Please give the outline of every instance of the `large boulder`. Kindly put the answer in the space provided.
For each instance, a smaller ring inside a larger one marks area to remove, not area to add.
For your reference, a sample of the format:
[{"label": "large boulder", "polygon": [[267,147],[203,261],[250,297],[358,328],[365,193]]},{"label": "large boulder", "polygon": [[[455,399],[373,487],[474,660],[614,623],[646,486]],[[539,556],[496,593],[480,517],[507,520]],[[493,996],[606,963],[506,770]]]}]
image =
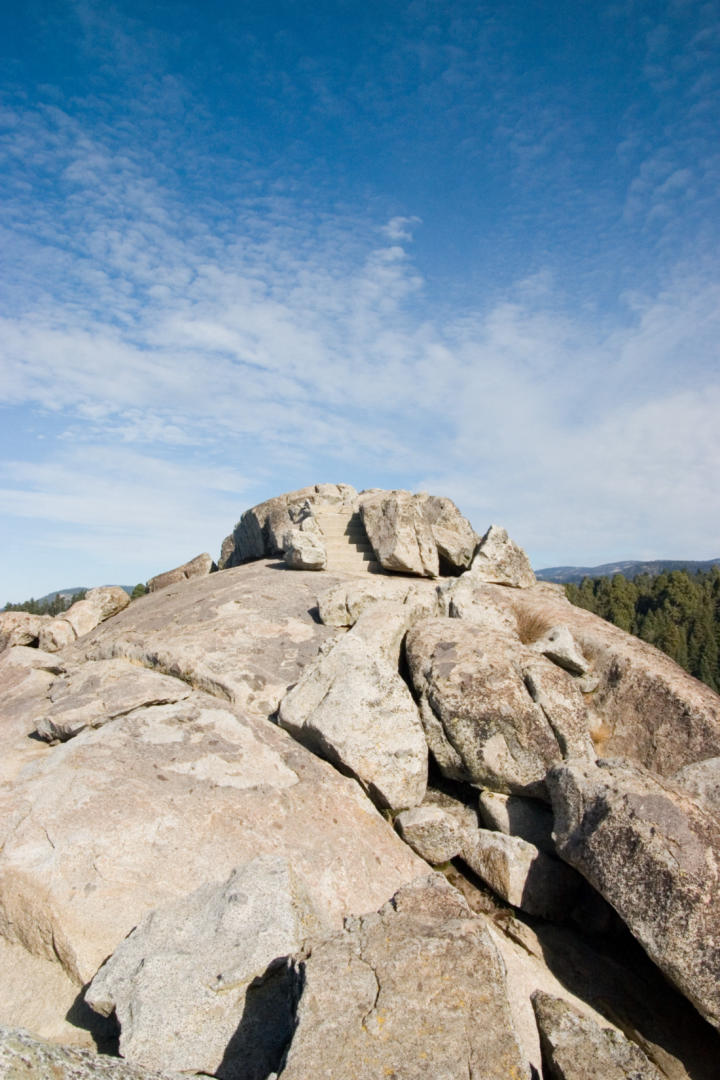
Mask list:
[{"label": "large boulder", "polygon": [[301,570],[324,570],[327,565],[327,555],[323,535],[313,515],[309,513],[298,524],[295,528],[289,529],[284,533],[283,546],[285,563],[290,569]]},{"label": "large boulder", "polygon": [[211,556],[207,553],[203,553],[175,568],[150,578],[147,583],[148,591],[152,593],[169,586],[192,578],[205,576],[211,572],[214,564]]},{"label": "large boulder", "polygon": [[15,646],[33,646],[37,644],[42,627],[51,621],[50,616],[21,612],[0,612],[0,652]]},{"label": "large boulder", "polygon": [[407,626],[428,608],[420,599],[413,606],[379,602],[364,612],[352,628],[309,668],[281,702],[277,722],[311,749],[353,774],[380,805],[398,810],[421,803],[427,783],[427,748],[416,704],[399,673],[400,650]]},{"label": "large boulder", "polygon": [[430,524],[424,515],[422,497],[403,491],[377,492],[360,498],[360,512],[369,541],[381,566],[387,570],[433,578],[439,576],[439,560],[437,547]]},{"label": "large boulder", "polygon": [[571,676],[525,648],[512,634],[456,619],[436,618],[424,620],[411,628],[406,638],[406,657],[415,689],[421,700],[421,715],[431,751],[444,774],[498,791],[547,798],[544,781],[547,770],[570,754],[592,757],[582,696],[575,688]]},{"label": "large boulder", "polygon": [[710,1023],[720,1026],[720,822],[679,788],[641,768],[618,761],[600,761],[593,765],[567,763],[552,770],[548,778],[555,820],[555,837],[558,853],[575,868],[609,901],[666,976],[674,982]]},{"label": "large boulder", "polygon": [[39,648],[49,652],[59,651],[79,638],[89,633],[102,622],[124,610],[130,603],[130,598],[126,591],[118,586],[105,586],[89,590],[84,599],[77,601],[65,612],[41,627],[38,640]]},{"label": "large boulder", "polygon": [[233,870],[226,882],[203,885],[193,893],[148,914],[97,973],[84,997],[90,1006],[105,1017],[114,1011],[120,1024],[120,1053],[127,1061],[150,1068],[242,1077],[246,1080],[264,1080],[276,1067],[292,1032],[290,990],[286,965],[278,963],[322,927],[301,881],[294,875],[288,858],[268,855],[255,858]]},{"label": "large boulder", "polygon": [[537,990],[532,999],[540,1034],[544,1060],[551,1080],[614,1080],[663,1080],[663,1075],[652,1063],[638,1046],[630,1042],[618,1029],[600,1025],[562,999]]},{"label": "large boulder", "polygon": [[301,989],[294,1035],[279,1080],[376,1080],[380,1077],[394,1077],[398,1080],[425,1080],[429,1077],[458,1080],[476,1077],[486,1080],[529,1079],[530,1069],[518,1045],[508,1001],[504,965],[483,919],[475,917],[458,893],[439,875],[417,880],[399,892],[376,914],[348,921],[341,933],[313,947],[309,955],[298,962]]},{"label": "large boulder", "polygon": [[284,538],[288,530],[292,529],[305,514],[305,507],[308,503],[312,509],[325,507],[351,510],[358,493],[351,486],[342,484],[318,484],[299,489],[270,499],[244,512],[231,535],[224,540],[218,565],[221,570],[252,560],[282,556],[284,551]]},{"label": "large boulder", "polygon": [[480,539],[467,520],[449,498],[436,496],[422,495],[417,497],[421,503],[423,516],[429,527],[437,548],[441,566],[455,572],[469,568]]},{"label": "large boulder", "polygon": [[526,553],[513,542],[505,529],[492,524],[481,540],[470,567],[470,572],[475,579],[516,588],[527,588],[535,584],[536,580]]},{"label": "large boulder", "polygon": [[513,626],[511,633],[531,647],[555,627],[565,625],[590,668],[587,675],[574,677],[575,686],[583,693],[590,709],[591,735],[600,756],[623,758],[646,767],[661,776],[670,776],[685,765],[720,756],[720,697],[707,686],[690,676],[664,653],[584,609],[573,606],[556,587],[542,582],[531,588],[509,590],[501,586],[473,581],[473,574],[465,574],[451,585],[448,601],[462,620],[488,626]]}]

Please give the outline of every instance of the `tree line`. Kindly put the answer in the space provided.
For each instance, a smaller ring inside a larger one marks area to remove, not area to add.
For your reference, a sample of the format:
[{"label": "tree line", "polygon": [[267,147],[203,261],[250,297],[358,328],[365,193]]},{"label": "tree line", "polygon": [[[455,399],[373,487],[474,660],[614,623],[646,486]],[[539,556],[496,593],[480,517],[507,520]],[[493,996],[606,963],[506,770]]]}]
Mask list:
[{"label": "tree line", "polygon": [[83,589],[70,595],[58,593],[48,598],[38,600],[32,599],[18,603],[6,603],[3,612],[18,611],[28,612],[34,614],[56,616],[67,610],[75,602],[85,598],[87,590]]},{"label": "tree line", "polygon": [[[64,612],[75,602],[84,599],[87,593],[88,589],[82,589],[70,594],[57,593],[41,600],[30,599],[19,603],[7,603],[2,610],[5,612],[20,611],[34,614],[55,616]],[[138,583],[133,589],[130,595],[131,601],[149,592],[145,583]]]},{"label": "tree line", "polygon": [[573,604],[584,608],[661,649],[692,675],[704,682],[714,690],[720,693],[720,567],[714,566],[710,570],[691,573],[676,570],[655,575],[643,574],[629,580],[619,573],[612,577],[584,578],[580,585],[566,584],[566,594]]}]

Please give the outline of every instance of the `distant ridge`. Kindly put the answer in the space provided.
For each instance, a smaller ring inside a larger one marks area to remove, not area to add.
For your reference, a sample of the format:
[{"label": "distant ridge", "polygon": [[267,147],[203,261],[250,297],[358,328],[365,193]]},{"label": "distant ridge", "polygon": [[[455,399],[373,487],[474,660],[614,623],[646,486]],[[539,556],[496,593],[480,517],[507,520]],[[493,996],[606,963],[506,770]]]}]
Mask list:
[{"label": "distant ridge", "polygon": [[656,575],[666,571],[681,570],[692,572],[708,570],[715,566],[720,566],[720,557],[704,561],[682,560],[624,561],[604,564],[593,567],[560,566],[541,569],[534,571],[538,580],[559,583],[579,582],[586,577],[608,577],[621,573],[628,579],[633,579],[641,574]]}]

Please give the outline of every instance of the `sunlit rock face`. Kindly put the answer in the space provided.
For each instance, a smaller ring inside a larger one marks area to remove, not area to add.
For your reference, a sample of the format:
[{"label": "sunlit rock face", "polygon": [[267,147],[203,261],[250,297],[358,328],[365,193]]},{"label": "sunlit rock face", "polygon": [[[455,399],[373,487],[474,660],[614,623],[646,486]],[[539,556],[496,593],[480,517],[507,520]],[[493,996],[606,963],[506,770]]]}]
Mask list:
[{"label": "sunlit rock face", "polygon": [[[207,554],[156,577],[151,592],[130,602],[122,590],[96,589],[56,621],[10,613],[0,620],[0,864],[1,1068],[30,1062],[30,1077],[106,1075],[125,1080],[202,1072],[226,1080],[465,1077],[532,1077],[563,1069],[681,1080],[716,1080],[719,1056],[717,779],[720,756],[720,698],[651,647],[571,604],[558,589],[535,582],[525,555],[499,526],[479,538],[450,499],[324,483],[279,496],[243,514],[216,567]],[[76,1047],[118,1048],[124,1062]],[[77,1049],[47,1046],[36,1035]]]}]

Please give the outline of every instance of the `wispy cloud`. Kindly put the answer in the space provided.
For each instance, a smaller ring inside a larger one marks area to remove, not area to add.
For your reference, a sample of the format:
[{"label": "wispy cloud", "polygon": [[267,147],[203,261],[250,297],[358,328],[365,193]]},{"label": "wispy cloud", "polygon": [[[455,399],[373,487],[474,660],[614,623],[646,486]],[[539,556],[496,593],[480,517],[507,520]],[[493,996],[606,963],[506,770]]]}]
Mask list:
[{"label": "wispy cloud", "polygon": [[[714,31],[708,18],[673,56],[684,65],[688,127],[653,140],[639,107],[622,108],[622,127],[592,184],[588,146],[602,128],[537,70],[520,80],[518,45],[496,19],[459,18],[439,27],[431,20],[387,41],[370,77],[363,57],[343,82],[339,63],[295,62],[287,76],[288,114],[315,94],[312,124],[364,122],[364,140],[396,133],[399,156],[410,152],[418,106],[431,116],[418,137],[418,163],[457,143],[458,160],[483,161],[488,190],[505,180],[503,228],[484,218],[473,266],[486,291],[450,276],[439,290],[426,234],[438,237],[443,223],[415,212],[420,199],[333,200],[300,173],[311,142],[268,167],[252,138],[223,149],[220,125],[187,82],[166,70],[166,57],[183,42],[138,34],[109,9],[71,4],[94,75],[76,100],[48,86],[32,103],[18,90],[0,114],[0,156],[9,194],[0,211],[0,254],[8,287],[0,312],[0,405],[8,419],[0,480],[1,537],[26,564],[23,578],[58,583],[50,552],[83,551],[101,579],[136,580],[209,547],[214,553],[244,507],[281,489],[323,479],[428,488],[454,495],[481,530],[494,520],[507,525],[538,563],[599,561],[636,554],[714,556],[720,511],[708,494],[720,465],[719,407],[720,269],[697,223],[709,220],[712,180],[720,175],[703,109],[715,91],[699,68]],[[661,101],[674,67],[661,27],[640,52],[636,77]],[[269,46],[247,35],[238,39],[256,81]],[[121,109],[112,66],[141,93]],[[278,66],[266,74],[268,96],[275,102],[284,77]],[[534,256],[524,257],[530,217],[538,240]],[[484,265],[488,236],[501,236]],[[0,593],[19,598],[12,577]],[[582,264],[580,289],[569,270]],[[646,259],[651,271],[632,274]]]}]

